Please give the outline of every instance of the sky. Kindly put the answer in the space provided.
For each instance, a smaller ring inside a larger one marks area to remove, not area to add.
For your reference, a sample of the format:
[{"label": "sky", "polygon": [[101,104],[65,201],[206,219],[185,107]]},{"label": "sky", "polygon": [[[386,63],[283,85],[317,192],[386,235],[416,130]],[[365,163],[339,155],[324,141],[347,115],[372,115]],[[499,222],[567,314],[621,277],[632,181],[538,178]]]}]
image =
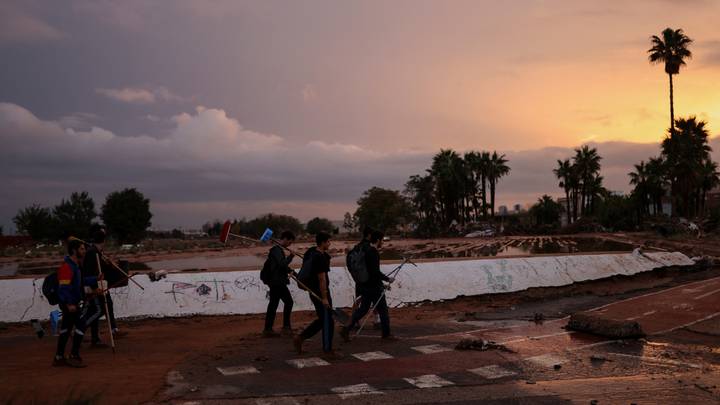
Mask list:
[{"label": "sky", "polygon": [[[317,215],[340,220],[345,212],[353,212],[363,191],[375,185],[401,190],[410,175],[422,173],[441,148],[496,151],[506,154],[512,171],[498,186],[498,205],[530,204],[543,194],[562,195],[552,172],[557,160],[570,157],[576,147],[587,143],[599,149],[607,189],[627,192],[631,165],[659,153],[659,145],[669,124],[668,79],[661,66],[648,64],[649,37],[667,27],[682,28],[693,40],[693,58],[674,80],[676,117],[696,116],[708,122],[712,136],[720,134],[720,31],[716,30],[720,2],[709,0],[584,1],[580,0],[454,1],[163,1],[0,0],[0,227],[13,231],[12,217],[22,208],[34,204],[52,207],[75,191],[88,191],[99,207],[109,192],[133,186],[150,198],[154,229],[198,228],[208,220],[255,216],[267,212],[285,213],[307,220]],[[715,160],[720,159],[720,138],[712,138]]]}]

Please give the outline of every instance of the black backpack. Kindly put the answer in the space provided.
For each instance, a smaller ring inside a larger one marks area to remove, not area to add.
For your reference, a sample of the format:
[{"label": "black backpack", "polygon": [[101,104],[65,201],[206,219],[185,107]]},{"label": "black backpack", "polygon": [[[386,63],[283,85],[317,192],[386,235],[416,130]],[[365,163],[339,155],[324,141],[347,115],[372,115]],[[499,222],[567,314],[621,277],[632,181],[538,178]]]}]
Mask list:
[{"label": "black backpack", "polygon": [[365,283],[369,280],[369,275],[365,259],[365,251],[363,248],[362,244],[358,244],[346,255],[346,265],[354,281],[359,284]]},{"label": "black backpack", "polygon": [[59,286],[56,270],[46,276],[43,281],[42,288],[42,292],[48,301],[49,305],[57,305],[59,302],[58,292]]},{"label": "black backpack", "polygon": [[272,272],[272,266],[271,259],[269,256],[264,263],[264,264],[260,272],[260,278],[263,283],[267,285],[269,285],[272,280],[273,277]]},{"label": "black backpack", "polygon": [[[300,271],[298,272],[297,277],[298,281],[308,287],[310,287],[310,284],[314,284],[313,281],[313,259],[317,252],[313,247],[305,253]],[[301,289],[305,289],[299,283],[298,285]]]}]

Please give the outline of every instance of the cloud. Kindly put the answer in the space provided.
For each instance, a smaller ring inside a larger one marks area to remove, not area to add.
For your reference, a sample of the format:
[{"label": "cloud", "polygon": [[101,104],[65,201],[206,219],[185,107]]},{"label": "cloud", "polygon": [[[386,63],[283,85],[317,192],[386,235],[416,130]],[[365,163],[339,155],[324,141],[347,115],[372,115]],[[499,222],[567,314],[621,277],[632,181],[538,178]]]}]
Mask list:
[{"label": "cloud", "polygon": [[159,101],[174,102],[187,100],[186,99],[173,93],[165,87],[157,87],[148,89],[139,87],[126,87],[117,89],[107,88],[96,88],[97,93],[116,101],[133,104],[151,104]]},{"label": "cloud", "polygon": [[22,44],[60,40],[68,36],[64,33],[41,19],[31,15],[18,7],[13,6],[9,4],[0,4],[0,44],[10,44],[17,43]]},{"label": "cloud", "polygon": [[[71,128],[58,121],[43,120],[21,106],[0,102],[0,179],[7,197],[0,200],[0,222],[9,230],[11,217],[21,208],[34,203],[53,205],[74,191],[88,190],[100,206],[106,193],[126,187],[137,187],[151,199],[155,225],[164,228],[178,226],[195,227],[210,219],[251,216],[270,211],[287,213],[305,220],[317,215],[339,220],[345,211],[354,211],[356,201],[365,190],[373,186],[402,189],[409,176],[423,173],[430,165],[434,151],[372,150],[355,145],[317,140],[296,144],[281,136],[249,130],[221,109],[200,107],[189,113],[177,114],[170,119],[172,127],[167,137],[159,138],[143,135],[119,136],[101,127]],[[498,187],[498,206],[534,202],[542,193],[560,197],[562,192],[552,172],[557,160],[572,157],[574,148],[553,147],[506,153],[511,169],[510,175],[502,179]],[[609,190],[629,191],[627,174],[635,163],[659,154],[659,145],[624,142],[593,143],[602,157],[602,174]],[[720,136],[710,141],[717,160],[720,149]]]}]

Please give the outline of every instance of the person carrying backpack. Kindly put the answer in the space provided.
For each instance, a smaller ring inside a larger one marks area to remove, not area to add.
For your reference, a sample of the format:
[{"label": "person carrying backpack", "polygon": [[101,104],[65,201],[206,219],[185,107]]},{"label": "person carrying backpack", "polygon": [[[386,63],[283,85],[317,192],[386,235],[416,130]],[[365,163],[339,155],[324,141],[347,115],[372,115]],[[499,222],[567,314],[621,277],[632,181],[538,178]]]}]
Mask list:
[{"label": "person carrying backpack", "polygon": [[[56,353],[53,362],[53,366],[86,367],[79,354],[80,348],[87,326],[100,316],[99,312],[91,313],[87,304],[85,290],[95,293],[98,286],[98,277],[83,277],[79,265],[82,261],[86,250],[84,244],[78,240],[68,240],[67,245],[68,254],[64,259],[63,263],[57,271],[58,286],[57,295],[62,314],[62,318]],[[65,358],[65,350],[71,331],[74,327],[73,338],[70,357]]]},{"label": "person carrying backpack", "polygon": [[283,231],[280,236],[279,246],[275,244],[269,251],[268,256],[261,272],[261,279],[269,288],[269,302],[267,308],[265,319],[265,326],[261,336],[266,337],[276,337],[280,335],[272,330],[279,302],[282,301],[284,306],[283,311],[283,323],[282,334],[287,335],[292,335],[291,320],[291,314],[293,306],[293,298],[288,288],[289,280],[289,274],[293,272],[289,265],[295,256],[291,253],[286,257],[283,248],[288,248],[295,241],[295,235],[289,231]]},{"label": "person carrying backpack", "polygon": [[315,308],[317,318],[293,339],[294,346],[298,354],[302,354],[302,346],[304,341],[322,331],[322,347],[325,354],[331,356],[335,355],[332,349],[332,343],[334,331],[334,322],[332,314],[332,300],[329,287],[330,256],[328,252],[330,247],[330,234],[320,231],[316,235],[316,246],[309,249],[304,256],[303,267],[297,278],[322,300],[318,300],[311,292],[310,299]]},{"label": "person carrying backpack", "polygon": [[[380,261],[379,250],[382,246],[384,234],[379,231],[372,231],[369,240],[364,240],[356,247],[362,250],[364,258],[364,270],[367,274],[360,277],[356,278],[356,292],[362,297],[360,306],[353,313],[350,324],[341,328],[340,333],[345,341],[350,341],[349,333],[367,313],[373,304],[375,304],[375,309],[380,317],[382,333],[382,338],[388,340],[395,340],[396,338],[391,334],[387,302],[383,293],[385,289],[383,282],[392,283],[395,279],[387,276],[380,271]],[[362,274],[362,269],[350,269],[351,273]]]}]

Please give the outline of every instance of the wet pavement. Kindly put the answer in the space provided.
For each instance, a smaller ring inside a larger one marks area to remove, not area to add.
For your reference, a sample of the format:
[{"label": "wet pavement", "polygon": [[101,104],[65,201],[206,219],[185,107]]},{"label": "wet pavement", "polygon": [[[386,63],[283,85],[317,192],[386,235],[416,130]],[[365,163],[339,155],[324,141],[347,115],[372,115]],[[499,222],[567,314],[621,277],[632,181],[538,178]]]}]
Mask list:
[{"label": "wet pavement", "polygon": [[[635,319],[649,336],[645,340],[611,340],[579,332],[565,330],[567,317],[540,323],[512,320],[458,322],[452,319],[426,321],[421,319],[410,327],[398,327],[394,332],[403,338],[395,342],[380,341],[377,330],[364,332],[349,343],[341,342],[337,333],[335,346],[343,355],[338,358],[323,358],[317,337],[305,343],[306,354],[298,355],[292,350],[290,338],[257,339],[240,338],[208,352],[189,358],[168,375],[168,386],[157,399],[185,403],[238,402],[261,404],[303,403],[375,402],[380,395],[387,403],[475,403],[479,400],[501,403],[558,403],[597,400],[601,403],[673,403],[680,398],[685,403],[720,403],[720,340],[717,320],[720,315],[720,278],[714,278],[625,299],[595,308],[593,312],[612,319]],[[502,344],[509,350],[461,351],[453,348],[462,339],[485,339]],[[689,327],[704,331],[694,342],[681,335],[691,333]]]}]

